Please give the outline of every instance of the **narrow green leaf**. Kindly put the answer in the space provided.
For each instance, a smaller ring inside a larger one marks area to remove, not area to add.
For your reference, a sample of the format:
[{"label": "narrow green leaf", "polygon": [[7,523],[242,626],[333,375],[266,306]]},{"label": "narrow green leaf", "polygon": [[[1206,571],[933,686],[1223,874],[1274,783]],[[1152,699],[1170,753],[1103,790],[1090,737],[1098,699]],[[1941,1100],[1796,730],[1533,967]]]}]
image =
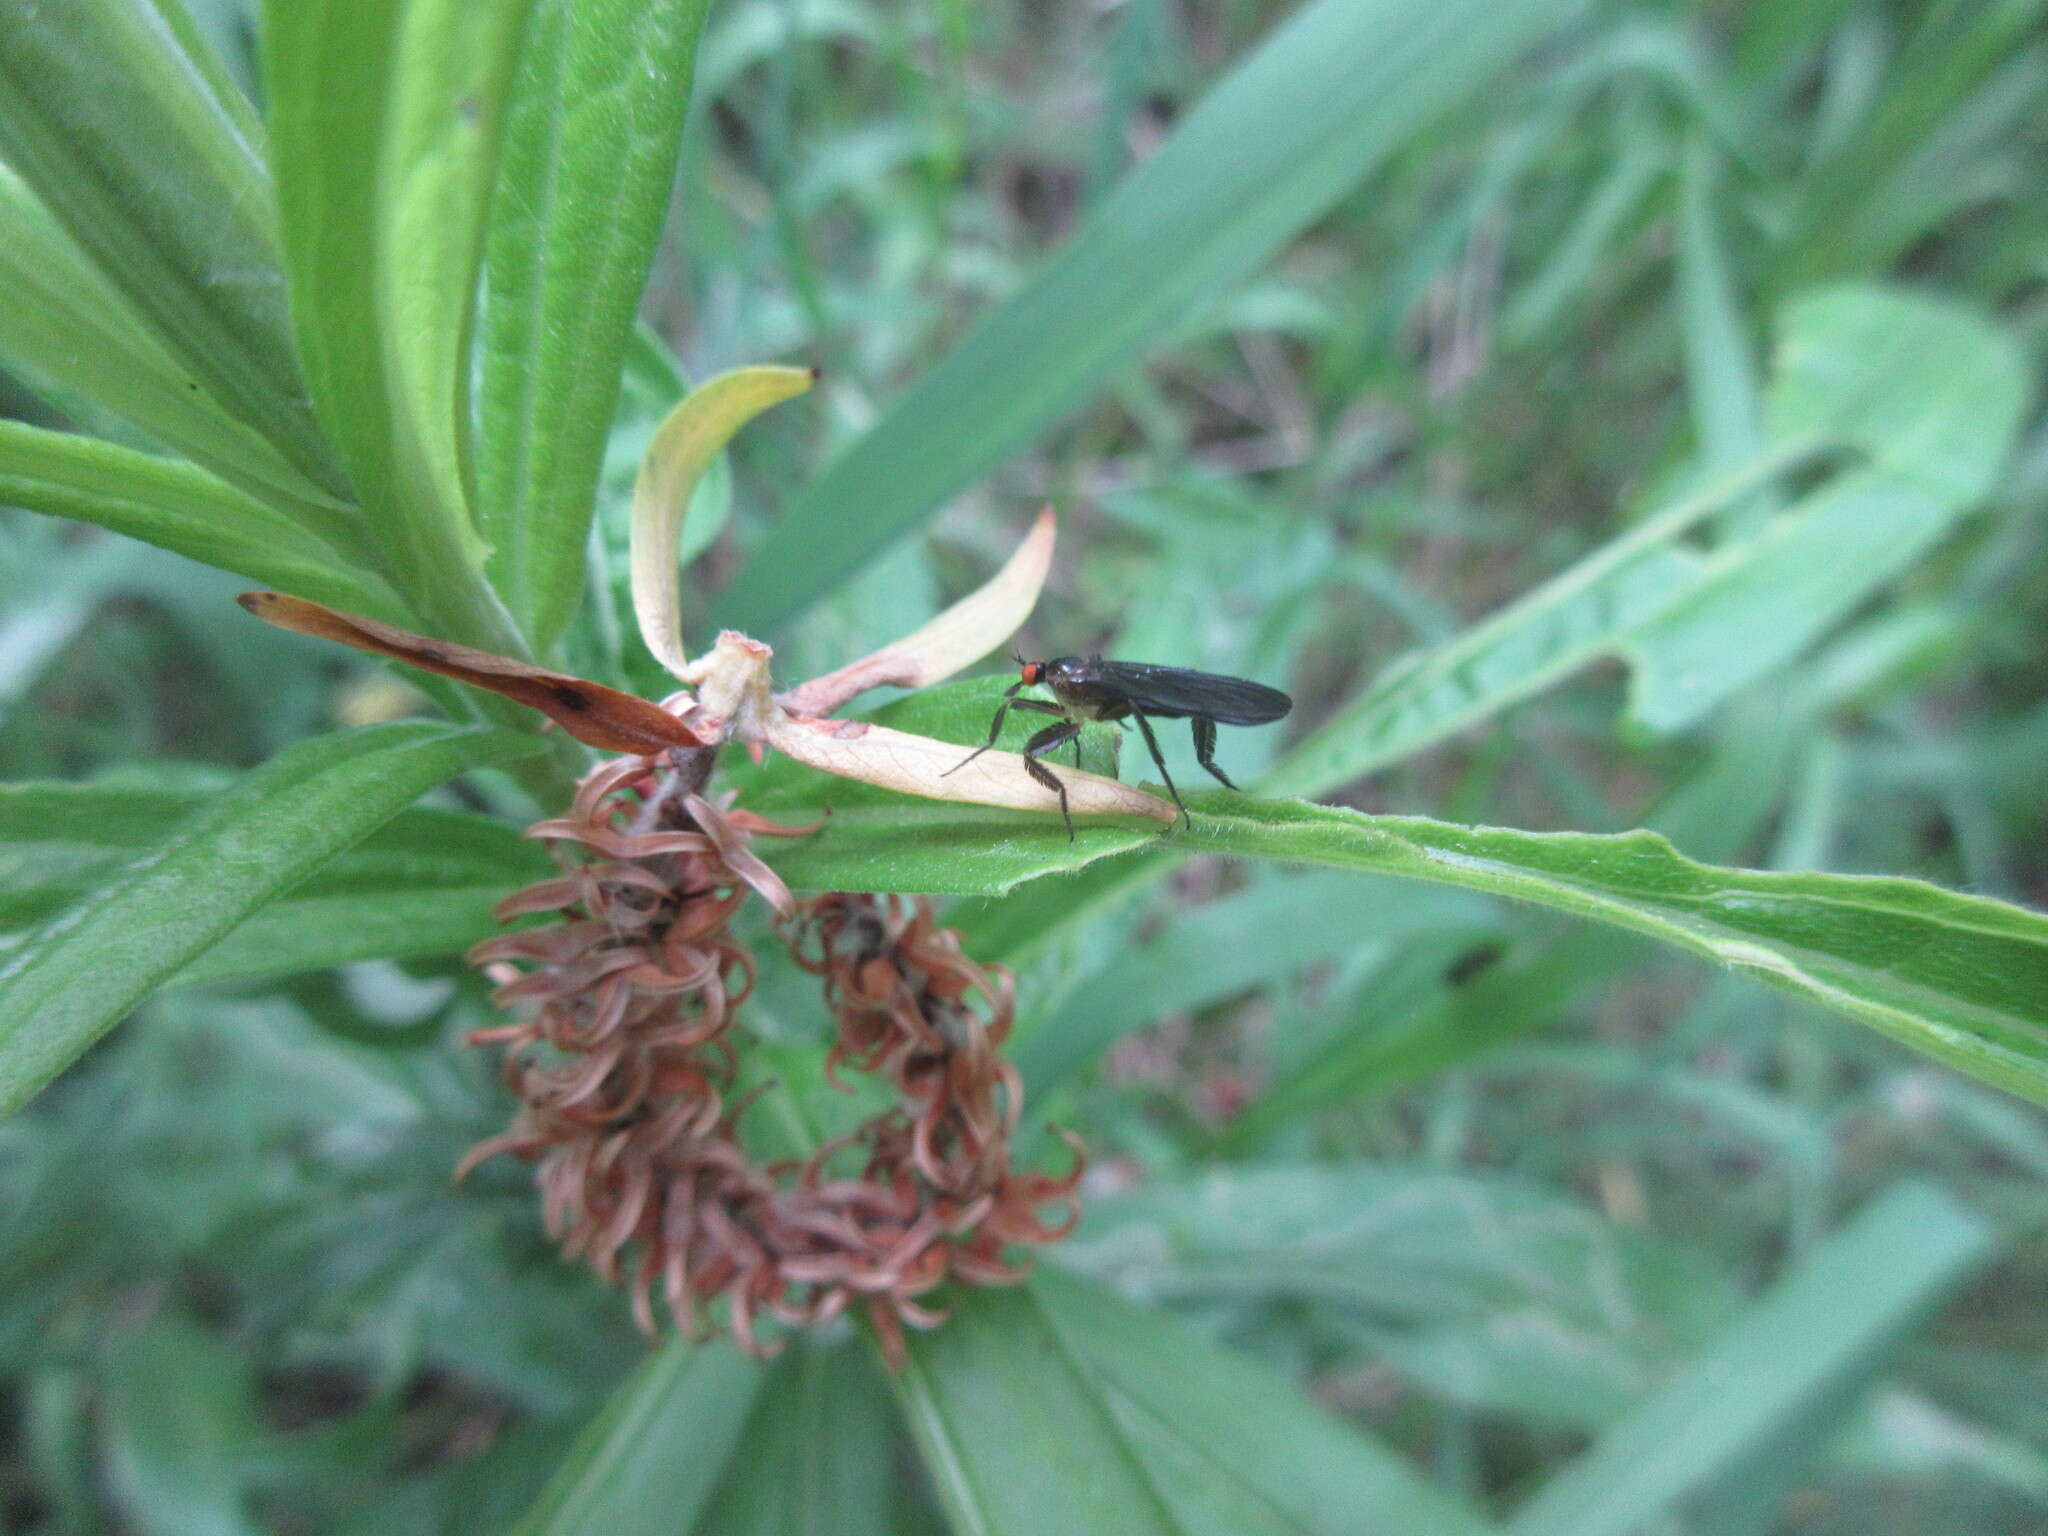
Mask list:
[{"label": "narrow green leaf", "polygon": [[[541,848],[509,825],[470,813],[416,808],[407,810],[320,869],[279,900],[257,911],[173,978],[170,986],[284,975],[365,960],[403,960],[455,955],[499,931],[490,909],[511,891],[555,872]],[[35,782],[0,786],[0,946],[21,942],[28,932],[85,896],[212,801],[234,791],[232,777],[176,788]]]},{"label": "narrow green leaf", "polygon": [[1377,944],[1409,943],[1451,928],[1471,938],[1499,924],[1493,904],[1457,892],[1400,892],[1389,883],[1376,891],[1346,872],[1266,880],[1241,893],[1181,913],[1145,944],[1117,946],[1112,963],[1077,987],[1052,1015],[1022,1018],[1009,1048],[1033,1098],[1095,1058],[1121,1035],[1175,1013],[1207,1005],[1299,973],[1318,960],[1350,955]]},{"label": "narrow green leaf", "polygon": [[1788,301],[1776,317],[1773,369],[1765,406],[1771,436],[1781,442],[1817,434],[1854,445],[1869,456],[1873,467],[1908,481],[1949,503],[1968,504],[1985,496],[1998,481],[2033,390],[2031,369],[2015,336],[1973,308],[1944,298],[1868,284],[1844,284],[1805,292]]},{"label": "narrow green leaf", "polygon": [[[1071,844],[1054,817],[923,801],[778,765],[741,778],[750,806],[789,821],[830,813],[821,831],[762,850],[784,879],[799,888],[997,895],[1044,875],[1071,871],[1113,854],[1138,852],[1100,875],[1108,893],[1137,886],[1180,855],[1219,852],[1420,878],[1518,898],[1674,943],[1860,1020],[1949,1065],[2048,1103],[2048,915],[1903,879],[1725,869],[1688,860],[1655,831],[1605,835],[1474,828],[1221,792],[1188,795],[1193,828],[1160,832],[1082,818]],[[875,713],[880,722],[949,740],[971,741],[994,684],[985,680],[923,691]]]},{"label": "narrow green leaf", "polygon": [[1585,929],[1559,939],[1550,936],[1511,945],[1472,980],[1454,986],[1450,978],[1461,962],[1477,964],[1493,953],[1488,940],[1448,952],[1437,946],[1416,946],[1369,972],[1362,984],[1334,1005],[1346,1014],[1324,1024],[1318,1037],[1279,1052],[1273,1074],[1253,1102],[1224,1128],[1220,1143],[1227,1149],[1247,1148],[1291,1123],[1337,1105],[1353,1109],[1369,1099],[1438,1077],[1455,1065],[1485,1057],[1510,1041],[1557,1021],[1572,1000],[1608,983],[1616,972],[1641,964],[1641,949],[1604,930]]},{"label": "narrow green leaf", "polygon": [[1581,1459],[1550,1482],[1510,1523],[1511,1536],[1627,1536],[1660,1523],[1681,1499],[1775,1437],[1794,1434],[1838,1379],[1888,1348],[1945,1293],[1988,1258],[1993,1240],[1983,1224],[1931,1185],[1902,1184],[1873,1200]]},{"label": "narrow green leaf", "polygon": [[1717,558],[1651,616],[1619,639],[1616,647],[1632,664],[1628,711],[1631,721],[1649,731],[1668,733],[1692,724],[1741,688],[1783,667],[1884,584],[1918,561],[1966,508],[1884,470],[1843,474],[1774,518],[1755,536]]},{"label": "narrow green leaf", "polygon": [[1356,699],[1291,749],[1262,781],[1262,787],[1279,794],[1321,794],[1438,741],[1542,690],[1606,651],[1693,584],[1698,559],[1670,546],[1682,533],[1812,453],[1812,439],[1762,455],[1662,509],[1506,608],[1432,651],[1394,663]]},{"label": "narrow green leaf", "polygon": [[[1748,461],[1765,447],[1762,398],[1728,255],[1715,212],[1716,157],[1703,137],[1689,147],[1681,177],[1678,306],[1690,404],[1700,467],[1709,473]],[[1754,496],[1733,509],[1723,525],[1732,532],[1752,531],[1771,516],[1770,500]]]},{"label": "narrow green leaf", "polygon": [[378,576],[352,569],[342,555],[284,514],[254,500],[190,464],[152,456],[89,438],[0,420],[0,502],[100,526],[263,583],[355,611],[402,619],[405,610]]},{"label": "narrow green leaf", "polygon": [[355,896],[296,895],[257,912],[169,981],[171,986],[189,986],[287,976],[367,961],[409,961],[461,956],[469,947],[500,932],[490,912],[516,885],[494,885],[439,887]]},{"label": "narrow green leaf", "polygon": [[116,1497],[137,1528],[200,1536],[255,1536],[259,1529],[246,1507],[254,1480],[254,1451],[262,1430],[248,1358],[173,1314],[156,1318],[138,1333],[116,1341],[107,1365],[106,1402],[107,1467]]},{"label": "narrow green leaf", "polygon": [[722,1343],[695,1347],[674,1339],[647,1360],[584,1431],[531,1511],[514,1529],[514,1536],[667,1536],[690,1529],[710,1499],[745,1426],[752,1403],[767,1372]]},{"label": "narrow green leaf", "polygon": [[982,1533],[1213,1533],[1217,1536],[1398,1531],[1410,1536],[1474,1536],[1488,1528],[1391,1453],[1321,1413],[1252,1362],[1219,1352],[1163,1317],[1135,1308],[1090,1284],[1044,1271],[1023,1288],[963,1294],[944,1328],[911,1339],[911,1360],[898,1385],[928,1469],[958,1530]]},{"label": "narrow green leaf", "polygon": [[473,523],[466,480],[470,333],[499,120],[528,0],[274,0],[265,11],[265,78],[295,331],[316,410],[350,474],[397,584],[437,635],[507,655],[524,656],[524,640],[482,574],[485,549]]},{"label": "narrow green leaf", "polygon": [[668,205],[706,0],[538,0],[509,105],[497,192],[490,213],[480,364],[479,518],[500,590],[543,653],[557,641],[582,597],[587,529],[639,299]]},{"label": "narrow green leaf", "polygon": [[1848,285],[1802,296],[1783,311],[1768,409],[1773,435],[1783,438],[1819,434],[1862,450],[1870,462],[1844,472],[1740,542],[1719,548],[1691,585],[1619,645],[1634,666],[1629,714],[1644,727],[1665,732],[1690,724],[1738,689],[1773,672],[1923,556],[1993,485],[2015,441],[2030,391],[2027,367],[2013,339],[1967,309],[1935,299]]},{"label": "narrow green leaf", "polygon": [[2040,1102],[2048,1103],[2048,915],[1906,879],[1724,869],[1687,860],[1655,832],[1602,835],[1463,827],[1419,818],[1381,817],[1300,803],[1265,802],[1221,792],[1190,801],[1198,813],[1187,847],[1403,874],[1510,896],[1624,927],[1688,949],[1870,1025],[1930,1057]]},{"label": "narrow green leaf", "polygon": [[827,470],[782,517],[729,595],[730,622],[761,634],[920,523],[941,503],[1077,406],[1188,310],[1252,271],[1401,146],[1420,126],[1578,12],[1573,0],[1316,0],[1286,20],[1181,122],[1171,139],[1097,208],[1073,240],[1028,287],[1001,307]]},{"label": "narrow green leaf", "polygon": [[537,752],[535,738],[419,723],[402,723],[314,738],[281,754],[240,781],[234,794],[205,808],[163,843],[50,923],[0,967],[0,1113],[19,1107],[159,985],[246,919],[434,786],[461,772]]},{"label": "narrow green leaf", "polygon": [[256,431],[296,470],[329,495],[347,494],[310,414],[294,359],[261,128],[177,0],[85,0],[54,7],[35,0],[0,0],[0,152],[185,369],[226,412]]},{"label": "narrow green leaf", "polygon": [[[1861,285],[1804,295],[1781,312],[1775,368],[1766,404],[1771,447],[1718,473],[1520,599],[1438,648],[1393,663],[1352,702],[1298,743],[1261,783],[1281,794],[1321,794],[1434,743],[1555,683],[1598,656],[1620,654],[1635,663],[1630,713],[1647,726],[1675,730],[1784,663],[1928,548],[1991,483],[2009,451],[2027,393],[2025,371],[2011,338],[1961,306]],[[1852,447],[1867,455],[1747,538],[1703,556],[1678,541],[1709,516],[1740,503],[1825,445]]]},{"label": "narrow green leaf", "polygon": [[771,1369],[744,1432],[745,1453],[732,1457],[715,1499],[689,1530],[708,1536],[839,1536],[843,1533],[882,1533],[898,1528],[892,1514],[898,1499],[894,1412],[882,1411],[889,1392],[871,1352],[858,1340],[833,1345],[802,1336],[792,1340]]},{"label": "narrow green leaf", "polygon": [[[408,0],[397,40],[377,193],[376,299],[386,353],[387,381],[395,389],[400,445],[416,446],[442,506],[472,516],[474,469],[470,434],[473,331],[502,126],[522,40],[534,0]],[[414,469],[402,447],[401,466]]]},{"label": "narrow green leaf", "polygon": [[255,497],[276,506],[341,549],[362,553],[364,529],[358,510],[320,491],[287,464],[256,430],[225,412],[205,390],[203,382],[156,341],[144,319],[92,264],[17,176],[0,165],[0,287],[10,298],[0,309],[0,361],[25,373],[32,386],[81,395]]}]

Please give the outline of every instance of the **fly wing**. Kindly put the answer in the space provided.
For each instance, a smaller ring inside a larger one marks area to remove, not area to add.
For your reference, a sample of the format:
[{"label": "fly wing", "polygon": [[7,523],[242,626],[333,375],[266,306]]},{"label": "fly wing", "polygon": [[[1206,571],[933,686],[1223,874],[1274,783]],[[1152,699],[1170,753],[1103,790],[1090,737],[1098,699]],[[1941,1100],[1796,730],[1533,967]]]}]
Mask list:
[{"label": "fly wing", "polygon": [[1154,664],[1105,661],[1097,663],[1101,680],[1127,695],[1142,713],[1168,717],[1203,717],[1225,724],[1248,726],[1276,721],[1291,711],[1292,701],[1286,693],[1246,679]]}]

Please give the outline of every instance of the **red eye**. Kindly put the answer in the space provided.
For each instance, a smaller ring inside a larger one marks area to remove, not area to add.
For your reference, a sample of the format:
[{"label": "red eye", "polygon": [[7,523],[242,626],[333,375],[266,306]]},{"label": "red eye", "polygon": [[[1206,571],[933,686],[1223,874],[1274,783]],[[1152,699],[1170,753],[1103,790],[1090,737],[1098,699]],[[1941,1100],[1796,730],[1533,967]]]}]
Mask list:
[{"label": "red eye", "polygon": [[1023,682],[1028,685],[1036,685],[1039,681],[1044,668],[1042,663],[1036,662],[1027,662],[1021,668],[1020,674]]}]

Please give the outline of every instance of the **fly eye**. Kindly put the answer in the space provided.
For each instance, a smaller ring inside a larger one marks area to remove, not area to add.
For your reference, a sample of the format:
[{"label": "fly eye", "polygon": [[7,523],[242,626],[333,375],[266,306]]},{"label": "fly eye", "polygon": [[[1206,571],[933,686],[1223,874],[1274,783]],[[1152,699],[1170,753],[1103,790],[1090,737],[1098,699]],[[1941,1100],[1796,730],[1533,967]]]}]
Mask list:
[{"label": "fly eye", "polygon": [[1027,662],[1021,666],[1020,673],[1023,682],[1028,685],[1033,685],[1037,684],[1044,669],[1041,663]]}]

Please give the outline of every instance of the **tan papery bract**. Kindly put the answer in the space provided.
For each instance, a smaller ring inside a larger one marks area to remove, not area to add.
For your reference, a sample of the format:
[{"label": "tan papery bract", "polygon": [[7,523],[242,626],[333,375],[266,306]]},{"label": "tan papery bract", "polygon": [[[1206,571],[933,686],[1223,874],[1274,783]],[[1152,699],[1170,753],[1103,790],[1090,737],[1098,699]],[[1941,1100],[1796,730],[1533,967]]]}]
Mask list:
[{"label": "tan papery bract", "polygon": [[1005,566],[992,579],[917,630],[862,659],[791,689],[777,700],[790,715],[805,717],[827,716],[860,693],[883,684],[918,689],[944,680],[996,650],[1021,627],[1034,607],[1050,569],[1056,536],[1056,519],[1050,506],[1044,508]]}]

